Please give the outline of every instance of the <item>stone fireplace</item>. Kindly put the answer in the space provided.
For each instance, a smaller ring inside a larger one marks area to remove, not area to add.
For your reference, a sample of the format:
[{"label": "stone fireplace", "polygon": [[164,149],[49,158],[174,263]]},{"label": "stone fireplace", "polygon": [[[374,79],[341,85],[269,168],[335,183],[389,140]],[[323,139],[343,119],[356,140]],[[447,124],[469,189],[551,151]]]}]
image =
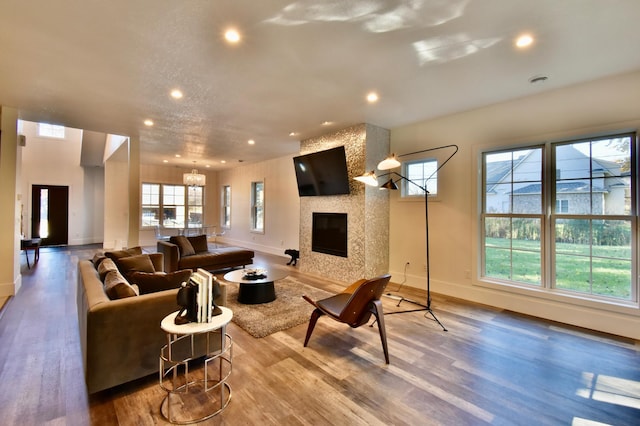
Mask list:
[{"label": "stone fireplace", "polygon": [[[350,185],[350,195],[300,197],[300,271],[342,282],[349,283],[362,278],[369,278],[389,272],[389,193],[373,187],[368,187],[352,178],[362,174],[366,170],[374,170],[378,162],[386,157],[389,151],[389,131],[369,124],[361,124],[315,138],[308,139],[301,142],[301,154],[307,154],[341,146],[345,147]],[[312,250],[314,213],[346,215],[346,253],[347,257]]]}]

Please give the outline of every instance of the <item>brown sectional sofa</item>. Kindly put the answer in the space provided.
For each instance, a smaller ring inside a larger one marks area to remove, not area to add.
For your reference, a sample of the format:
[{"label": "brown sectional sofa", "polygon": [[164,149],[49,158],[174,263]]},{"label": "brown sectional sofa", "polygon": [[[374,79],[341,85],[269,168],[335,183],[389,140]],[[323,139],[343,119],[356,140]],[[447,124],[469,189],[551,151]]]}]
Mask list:
[{"label": "brown sectional sofa", "polygon": [[[160,329],[160,322],[167,315],[178,310],[177,299],[177,288],[130,296],[114,300],[110,299],[106,292],[102,277],[92,260],[79,260],[78,265],[77,309],[86,384],[90,394],[155,373],[159,370],[159,358],[161,347],[167,343],[166,334]],[[151,255],[156,272],[163,270],[163,255],[156,253]],[[221,283],[221,294],[216,300],[217,305],[226,305],[226,287]],[[165,277],[170,275],[156,274]],[[146,274],[147,280],[150,274]]]},{"label": "brown sectional sofa", "polygon": [[229,268],[249,265],[253,263],[254,251],[236,247],[229,247],[209,248],[207,242],[206,235],[189,237],[181,236],[171,237],[169,241],[157,241],[157,251],[164,254],[164,270],[168,272],[184,269],[189,269],[193,270],[200,268],[210,271],[214,271]]}]

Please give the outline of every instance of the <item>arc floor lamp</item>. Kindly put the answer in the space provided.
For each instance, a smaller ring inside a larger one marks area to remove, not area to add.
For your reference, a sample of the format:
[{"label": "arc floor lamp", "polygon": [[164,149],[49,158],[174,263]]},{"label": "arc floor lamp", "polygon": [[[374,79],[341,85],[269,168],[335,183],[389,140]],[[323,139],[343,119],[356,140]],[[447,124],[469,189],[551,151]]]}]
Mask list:
[{"label": "arc floor lamp", "polygon": [[425,311],[425,317],[429,315],[441,326],[444,331],[448,331],[438,319],[431,308],[430,281],[430,269],[428,205],[428,200],[429,192],[427,189],[427,182],[434,177],[441,168],[457,153],[459,149],[457,145],[453,144],[427,149],[396,156],[393,154],[378,164],[378,169],[384,171],[393,169],[402,166],[398,158],[434,151],[445,149],[452,149],[453,151],[443,162],[439,164],[434,172],[422,181],[422,185],[410,179],[395,171],[390,171],[377,176],[373,170],[355,178],[357,180],[371,186],[379,186],[378,179],[386,176],[390,176],[389,180],[379,187],[392,190],[398,190],[397,182],[401,181],[405,181],[417,187],[423,191],[425,204],[425,215],[426,271],[426,304],[402,297],[400,299],[397,306],[400,306],[401,301],[406,301],[415,305],[420,306],[420,308],[387,313],[387,315],[404,313]]}]

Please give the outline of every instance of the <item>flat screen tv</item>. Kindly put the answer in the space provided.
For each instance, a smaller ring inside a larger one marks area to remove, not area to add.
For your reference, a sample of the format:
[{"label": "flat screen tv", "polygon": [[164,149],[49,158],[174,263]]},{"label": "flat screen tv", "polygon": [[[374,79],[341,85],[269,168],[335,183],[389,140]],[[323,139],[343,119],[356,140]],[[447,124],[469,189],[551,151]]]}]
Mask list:
[{"label": "flat screen tv", "polygon": [[349,183],[345,150],[344,146],[299,156],[293,158],[298,188],[299,196],[320,196],[349,194]]}]

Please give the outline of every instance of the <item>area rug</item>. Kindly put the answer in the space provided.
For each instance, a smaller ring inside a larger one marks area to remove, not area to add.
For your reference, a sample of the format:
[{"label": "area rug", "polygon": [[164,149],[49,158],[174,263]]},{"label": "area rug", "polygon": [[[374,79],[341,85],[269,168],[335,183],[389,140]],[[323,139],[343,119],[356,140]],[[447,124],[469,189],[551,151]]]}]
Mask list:
[{"label": "area rug", "polygon": [[307,285],[291,276],[281,280],[275,281],[276,300],[270,303],[250,305],[237,303],[239,285],[234,283],[227,283],[227,307],[233,311],[233,322],[256,338],[262,338],[278,331],[285,330],[308,321],[314,308],[311,304],[303,300],[302,295],[306,295],[313,300],[329,297],[332,293]]}]

